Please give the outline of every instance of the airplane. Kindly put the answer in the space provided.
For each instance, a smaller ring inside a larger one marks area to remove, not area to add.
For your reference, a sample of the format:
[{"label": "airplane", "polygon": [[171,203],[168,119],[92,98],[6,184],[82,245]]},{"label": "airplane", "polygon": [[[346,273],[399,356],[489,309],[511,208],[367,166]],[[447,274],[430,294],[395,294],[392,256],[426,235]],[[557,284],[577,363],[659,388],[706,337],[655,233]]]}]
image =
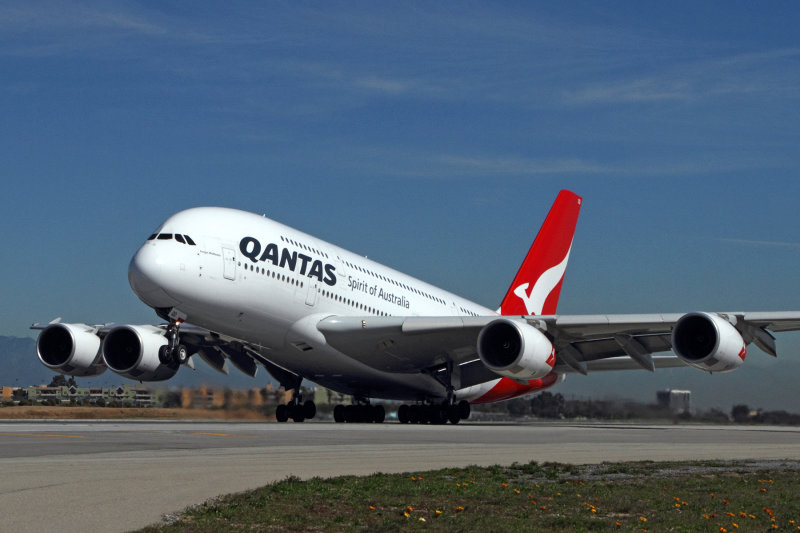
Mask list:
[{"label": "airplane", "polygon": [[749,343],[776,357],[775,332],[800,330],[800,311],[606,315],[558,315],[556,310],[583,198],[564,189],[558,195],[498,309],[493,310],[260,215],[223,207],[193,207],[169,217],[136,252],[129,265],[129,282],[134,293],[166,323],[155,325],[61,323],[60,318],[48,324],[38,324],[37,356],[46,367],[69,376],[97,376],[107,369],[139,382],[168,380],[183,366],[192,366],[195,353],[214,368],[227,373],[229,363],[252,378],[261,366],[286,390],[292,390],[292,400],[276,409],[276,420],[300,422],[316,417],[316,406],[312,400],[303,401],[300,384],[306,380],[353,397],[353,404],[334,406],[335,422],[384,422],[385,407],[370,403],[374,399],[401,401],[396,415],[400,423],[456,423],[469,417],[472,404],[495,402],[536,393],[557,385],[572,373],[691,366],[710,373],[734,371],[744,363]]}]

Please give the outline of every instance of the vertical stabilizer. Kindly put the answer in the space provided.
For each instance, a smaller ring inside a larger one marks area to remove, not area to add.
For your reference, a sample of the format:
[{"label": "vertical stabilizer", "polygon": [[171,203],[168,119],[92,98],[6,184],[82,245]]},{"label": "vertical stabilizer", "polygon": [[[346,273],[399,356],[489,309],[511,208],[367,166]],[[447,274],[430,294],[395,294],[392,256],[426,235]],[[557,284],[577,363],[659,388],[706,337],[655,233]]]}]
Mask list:
[{"label": "vertical stabilizer", "polygon": [[501,304],[499,311],[500,315],[548,315],[555,314],[581,205],[582,198],[568,190],[562,190],[557,197]]}]

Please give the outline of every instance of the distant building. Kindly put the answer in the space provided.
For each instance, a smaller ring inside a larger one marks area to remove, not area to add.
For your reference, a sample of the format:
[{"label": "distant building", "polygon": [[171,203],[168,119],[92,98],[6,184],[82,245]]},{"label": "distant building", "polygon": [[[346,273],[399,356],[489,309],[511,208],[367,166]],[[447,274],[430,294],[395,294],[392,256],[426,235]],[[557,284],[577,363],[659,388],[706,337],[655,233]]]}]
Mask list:
[{"label": "distant building", "polygon": [[13,397],[13,393],[14,389],[11,387],[3,386],[4,387],[0,387],[0,400],[5,401],[11,401]]},{"label": "distant building", "polygon": [[319,386],[314,390],[313,400],[318,405],[333,405],[342,404],[347,405],[352,403],[352,396],[339,393],[323,387]]},{"label": "distant building", "polygon": [[194,388],[182,388],[180,392],[181,407],[186,408],[259,408],[270,403],[275,403],[275,392],[270,387],[264,388],[254,388],[246,390],[234,390],[223,388],[215,388],[204,386]]},{"label": "distant building", "polygon": [[682,413],[691,411],[691,390],[680,390],[666,389],[657,391],[657,400],[658,404],[668,409],[674,413]]},{"label": "distant building", "polygon": [[102,388],[91,387],[87,388],[72,386],[59,386],[53,387],[47,386],[27,387],[27,398],[32,403],[40,403],[44,401],[49,401],[53,403],[68,404],[80,401],[86,403],[97,403],[100,399],[107,404],[113,402],[140,407],[156,406],[157,402],[149,389],[142,387],[135,387],[128,384],[116,387]]}]

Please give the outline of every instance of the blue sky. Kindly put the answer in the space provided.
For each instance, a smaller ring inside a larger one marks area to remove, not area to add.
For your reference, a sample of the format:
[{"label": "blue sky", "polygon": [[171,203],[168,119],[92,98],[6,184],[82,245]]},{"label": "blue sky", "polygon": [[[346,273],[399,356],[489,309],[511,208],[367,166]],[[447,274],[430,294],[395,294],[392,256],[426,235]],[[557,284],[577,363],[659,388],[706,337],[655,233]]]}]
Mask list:
[{"label": "blue sky", "polygon": [[[800,308],[800,215],[796,206],[800,188],[800,6],[795,2],[692,2],[346,3],[54,2],[0,2],[0,151],[5,260],[0,263],[0,335],[27,336],[29,323],[61,316],[68,321],[150,322],[155,316],[129,291],[127,262],[145,237],[170,213],[196,205],[223,205],[259,212],[490,306],[496,307],[558,190],[568,187],[585,198],[559,311],[563,313],[673,312],[695,310],[777,310]],[[800,373],[800,335],[781,335],[782,360],[775,362],[753,349],[752,365]],[[626,388],[615,377],[594,380],[611,392]]]}]

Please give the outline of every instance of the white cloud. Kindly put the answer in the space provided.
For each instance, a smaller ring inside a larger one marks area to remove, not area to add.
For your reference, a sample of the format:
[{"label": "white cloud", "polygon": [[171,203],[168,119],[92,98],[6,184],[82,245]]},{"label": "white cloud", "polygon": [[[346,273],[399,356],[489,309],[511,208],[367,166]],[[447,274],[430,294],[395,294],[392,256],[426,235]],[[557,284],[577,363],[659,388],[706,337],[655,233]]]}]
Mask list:
[{"label": "white cloud", "polygon": [[751,95],[755,93],[774,95],[778,93],[795,97],[800,75],[796,60],[800,54],[800,49],[790,48],[734,55],[680,63],[650,69],[646,75],[621,77],[605,81],[589,82],[579,89],[562,91],[562,101],[569,105],[579,105],[650,102],[671,100],[688,102],[725,95]]}]

